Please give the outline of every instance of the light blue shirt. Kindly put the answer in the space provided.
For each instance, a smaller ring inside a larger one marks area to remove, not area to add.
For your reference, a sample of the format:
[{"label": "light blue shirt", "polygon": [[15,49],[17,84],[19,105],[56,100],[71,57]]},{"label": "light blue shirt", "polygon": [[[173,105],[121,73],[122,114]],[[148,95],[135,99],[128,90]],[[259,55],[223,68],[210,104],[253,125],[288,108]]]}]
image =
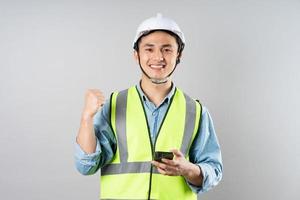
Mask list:
[{"label": "light blue shirt", "polygon": [[[187,183],[195,193],[202,193],[210,189],[218,184],[222,177],[223,167],[219,143],[215,132],[212,119],[207,109],[203,105],[202,110],[202,122],[193,144],[190,149],[189,156],[190,162],[197,164],[201,169],[203,176],[203,183],[201,187],[194,186],[188,182]],[[110,114],[109,112],[110,104],[108,100],[100,111],[94,116],[94,127],[97,138],[97,144],[95,153],[89,154],[85,153],[77,143],[75,145],[75,164],[78,171],[84,175],[90,175],[95,174],[98,170],[100,168],[111,161],[114,155],[116,148],[116,140],[109,124],[109,118]],[[159,127],[165,115],[171,99],[175,91],[175,86],[173,85],[171,90],[159,106],[155,106],[147,97],[142,90],[139,84],[137,86],[139,92],[142,97],[149,125],[152,142],[154,142]]]}]

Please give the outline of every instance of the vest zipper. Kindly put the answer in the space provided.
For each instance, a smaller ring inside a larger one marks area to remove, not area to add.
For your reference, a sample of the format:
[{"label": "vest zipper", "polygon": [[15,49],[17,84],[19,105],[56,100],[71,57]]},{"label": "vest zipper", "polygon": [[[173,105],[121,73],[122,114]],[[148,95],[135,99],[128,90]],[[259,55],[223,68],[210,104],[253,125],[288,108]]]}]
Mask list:
[{"label": "vest zipper", "polygon": [[[159,128],[155,139],[154,144],[152,144],[152,141],[150,131],[149,125],[147,117],[144,106],[142,99],[138,91],[137,87],[136,85],[136,89],[142,106],[144,114],[146,120],[148,133],[150,145],[151,147],[152,156],[152,160],[154,160],[154,156],[156,143],[158,137],[162,126],[170,108],[177,90],[176,86],[175,89],[173,96],[171,97],[169,105],[162,121]],[[151,164],[150,173],[149,187],[148,192],[148,198],[146,199],[150,200],[151,195],[152,183],[152,179],[153,167]]]},{"label": "vest zipper", "polygon": [[[176,93],[177,90],[175,86],[175,88],[174,95],[171,97],[170,102],[165,114],[163,119],[158,130],[154,143],[154,150],[155,150],[157,139],[159,135],[161,129],[167,115],[173,101],[173,98]],[[153,153],[154,155],[154,152]]]}]

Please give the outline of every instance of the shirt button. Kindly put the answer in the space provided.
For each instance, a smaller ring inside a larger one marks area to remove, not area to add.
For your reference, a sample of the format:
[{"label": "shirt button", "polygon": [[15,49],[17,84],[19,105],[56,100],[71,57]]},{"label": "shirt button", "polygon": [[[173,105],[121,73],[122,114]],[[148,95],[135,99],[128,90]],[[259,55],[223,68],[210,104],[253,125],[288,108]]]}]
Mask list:
[{"label": "shirt button", "polygon": [[157,115],[157,112],[155,110],[152,114],[153,116]]}]

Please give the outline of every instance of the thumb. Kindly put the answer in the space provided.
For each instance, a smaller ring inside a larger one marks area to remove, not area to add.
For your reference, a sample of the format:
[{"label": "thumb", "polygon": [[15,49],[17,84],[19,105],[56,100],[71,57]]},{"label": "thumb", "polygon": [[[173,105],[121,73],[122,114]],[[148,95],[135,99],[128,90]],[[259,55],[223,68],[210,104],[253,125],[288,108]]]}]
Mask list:
[{"label": "thumb", "polygon": [[171,152],[177,157],[184,157],[184,156],[181,151],[180,151],[177,149],[172,149]]}]

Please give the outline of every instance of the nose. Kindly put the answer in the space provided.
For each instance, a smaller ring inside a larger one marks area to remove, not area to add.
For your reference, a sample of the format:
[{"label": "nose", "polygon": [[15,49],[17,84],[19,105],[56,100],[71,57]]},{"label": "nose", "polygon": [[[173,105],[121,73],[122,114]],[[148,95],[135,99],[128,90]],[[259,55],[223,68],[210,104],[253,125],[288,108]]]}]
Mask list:
[{"label": "nose", "polygon": [[163,54],[161,50],[156,50],[153,55],[153,59],[159,61],[163,61],[164,59],[164,58]]}]

